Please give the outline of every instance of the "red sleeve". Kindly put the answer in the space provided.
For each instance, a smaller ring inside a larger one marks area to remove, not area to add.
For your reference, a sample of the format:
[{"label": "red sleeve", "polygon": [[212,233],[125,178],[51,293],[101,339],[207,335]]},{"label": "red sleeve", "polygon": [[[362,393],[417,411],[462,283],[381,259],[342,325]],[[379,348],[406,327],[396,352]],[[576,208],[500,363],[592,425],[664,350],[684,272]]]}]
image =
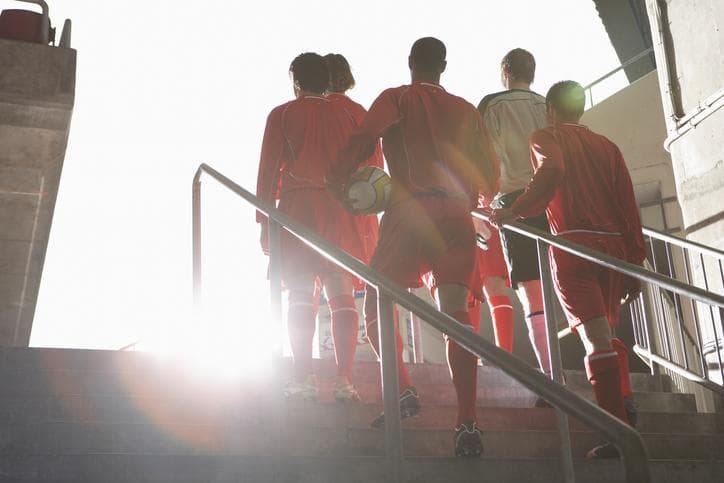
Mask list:
[{"label": "red sleeve", "polygon": [[531,156],[531,161],[535,170],[534,176],[525,191],[515,202],[511,208],[515,215],[521,217],[529,217],[543,213],[546,209],[548,204],[553,197],[563,177],[565,169],[563,161],[563,154],[552,131],[545,129],[534,132],[529,141]]},{"label": "red sleeve", "polygon": [[619,199],[626,225],[626,233],[625,237],[628,251],[628,261],[640,265],[646,257],[646,252],[639,213],[638,203],[636,201],[632,182],[629,173],[622,155],[619,149],[615,147],[616,176],[615,181],[615,189]]},{"label": "red sleeve", "polygon": [[[282,123],[283,108],[276,108],[268,116],[262,144],[258,173],[256,195],[263,201],[275,206],[279,193],[281,174],[283,167],[283,156],[286,144],[283,132]],[[258,223],[266,222],[267,217],[261,213],[257,211],[256,219]]]},{"label": "red sleeve", "polygon": [[370,108],[362,124],[352,134],[344,147],[340,152],[337,159],[327,176],[328,183],[336,186],[344,185],[353,171],[365,160],[371,157],[379,145],[378,140],[389,127],[399,122],[402,117],[399,107],[399,89],[387,89],[374,102]]}]

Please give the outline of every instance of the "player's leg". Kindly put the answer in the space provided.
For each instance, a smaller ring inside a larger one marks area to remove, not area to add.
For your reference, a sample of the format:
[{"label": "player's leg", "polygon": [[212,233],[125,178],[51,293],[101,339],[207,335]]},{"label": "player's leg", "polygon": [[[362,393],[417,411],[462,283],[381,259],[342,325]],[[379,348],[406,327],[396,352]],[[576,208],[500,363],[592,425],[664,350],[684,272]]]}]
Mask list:
[{"label": "player's leg", "polygon": [[292,398],[315,399],[319,396],[312,364],[313,340],[316,327],[315,286],[315,275],[311,274],[293,276],[285,280],[285,284],[289,290],[288,301],[288,316],[287,321],[288,331],[293,358],[293,380],[285,389],[285,396]]},{"label": "player's leg", "polygon": [[[612,336],[607,317],[601,316],[587,321],[576,327],[586,350],[585,365],[588,377],[592,385],[597,403],[602,408],[627,423],[628,419],[621,390],[621,377],[619,356],[612,343]],[[615,446],[610,443],[604,443],[593,448],[587,454],[588,458],[602,459],[619,457],[619,453]]]},{"label": "player's leg", "polygon": [[[398,326],[397,310],[393,309],[393,314],[395,330],[398,376],[398,384],[400,395],[400,411],[402,419],[419,415],[421,407],[419,397],[403,359],[403,343]],[[379,358],[380,352],[379,327],[377,304],[377,292],[375,288],[368,285],[366,289],[364,309],[367,337],[375,353]],[[384,423],[384,413],[382,413],[371,422],[371,427],[380,428]]]},{"label": "player's leg", "polygon": [[[368,285],[366,288],[364,304],[364,311],[366,331],[367,338],[376,355],[379,357],[380,353],[380,347],[377,302],[377,289]],[[409,388],[413,387],[412,381],[403,359],[403,343],[402,338],[399,332],[396,307],[393,313],[394,317],[396,344],[399,389],[401,394]]]},{"label": "player's leg", "polygon": [[[508,267],[511,284],[523,306],[530,341],[541,369],[546,375],[550,376],[551,372],[545,320],[543,305],[538,258],[537,242],[523,235],[507,230],[501,230],[500,235],[502,250]],[[548,232],[549,228],[545,215],[520,220],[527,225]],[[504,207],[510,206],[521,193],[512,193],[502,201]]]},{"label": "player's leg", "polygon": [[507,282],[503,277],[497,276],[487,276],[483,282],[483,287],[486,299],[491,313],[496,345],[508,352],[512,352],[514,327],[513,308],[507,292]]},{"label": "player's leg", "polygon": [[[479,456],[483,451],[480,431],[477,427],[476,405],[477,385],[477,355],[471,353],[449,338],[445,336],[448,363],[456,393],[458,405],[455,429],[455,451],[457,456]],[[467,309],[468,291],[466,286],[455,284],[442,284],[437,287],[437,297],[440,310],[454,318],[463,325],[469,326],[472,331],[477,331],[478,327],[471,318]]]},{"label": "player's leg", "polygon": [[577,327],[578,332],[586,352],[585,364],[588,377],[594,389],[594,394],[599,405],[623,421],[628,422],[623,403],[623,397],[621,393],[619,356],[612,344],[612,336],[607,317],[601,316],[585,322]]},{"label": "player's leg", "polygon": [[528,328],[529,338],[535,353],[540,368],[547,376],[551,376],[550,360],[545,317],[542,294],[542,289],[540,279],[522,281],[518,283],[518,291],[519,297],[524,308],[526,324]]},{"label": "player's leg", "polygon": [[335,400],[340,401],[360,401],[359,395],[352,383],[352,372],[356,350],[359,318],[354,299],[354,290],[352,277],[345,273],[333,272],[325,275],[323,283],[331,315],[331,327],[337,365],[337,371],[335,389]]}]

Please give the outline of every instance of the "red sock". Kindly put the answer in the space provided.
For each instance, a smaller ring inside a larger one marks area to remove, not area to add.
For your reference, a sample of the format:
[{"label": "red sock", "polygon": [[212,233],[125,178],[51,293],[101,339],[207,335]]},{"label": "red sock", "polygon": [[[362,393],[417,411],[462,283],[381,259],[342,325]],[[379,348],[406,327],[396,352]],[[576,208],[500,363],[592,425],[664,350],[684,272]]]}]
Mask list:
[{"label": "red sock", "polygon": [[289,292],[288,320],[288,328],[290,343],[294,361],[294,376],[297,381],[302,381],[309,375],[313,373],[312,364],[312,360],[313,340],[316,327],[315,319],[316,312],[311,295],[301,292]]},{"label": "red sock", "polygon": [[[446,337],[447,353],[448,362],[454,386],[456,391],[458,403],[457,425],[467,421],[477,422],[475,409],[476,401],[477,371],[477,362],[478,358],[456,343]],[[466,311],[459,311],[450,315],[462,324],[471,326],[469,313]]]},{"label": "red sock", "polygon": [[627,348],[621,340],[617,338],[612,338],[612,343],[613,349],[617,352],[620,366],[620,377],[621,381],[620,384],[622,397],[633,398],[633,394],[630,381],[629,360]]},{"label": "red sock", "polygon": [[357,341],[359,318],[353,295],[339,295],[328,300],[331,316],[331,327],[335,350],[335,354],[337,365],[337,374],[341,376],[345,376],[351,381]]},{"label": "red sock", "polygon": [[588,377],[593,387],[596,400],[599,406],[623,421],[628,422],[623,403],[623,398],[621,392],[619,358],[617,352],[612,349],[592,353],[585,357],[585,364]]},{"label": "red sock", "polygon": [[510,353],[512,352],[513,344],[513,309],[509,297],[505,295],[489,297],[488,301],[492,314],[493,323],[496,345]]}]

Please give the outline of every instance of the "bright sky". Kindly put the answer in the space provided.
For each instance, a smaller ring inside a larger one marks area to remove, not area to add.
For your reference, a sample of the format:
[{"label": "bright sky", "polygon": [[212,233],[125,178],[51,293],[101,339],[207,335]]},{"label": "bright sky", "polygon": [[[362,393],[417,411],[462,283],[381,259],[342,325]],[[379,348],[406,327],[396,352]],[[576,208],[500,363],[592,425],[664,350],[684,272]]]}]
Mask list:
[{"label": "bright sky", "polygon": [[[448,67],[442,86],[476,104],[484,94],[500,90],[499,61],[512,47],[525,47],[536,55],[538,67],[535,89],[543,94],[554,81],[571,78],[585,84],[619,64],[591,0],[428,1],[369,0],[339,4],[314,0],[251,2],[208,0],[203,2],[145,1],[50,0],[52,22],[59,28],[66,17],[73,20],[72,46],[78,51],[76,103],[30,345],[116,349],[139,339],[149,346],[173,341],[178,332],[199,341],[220,334],[231,346],[246,338],[241,326],[256,330],[269,324],[258,312],[267,304],[266,261],[260,253],[253,211],[210,182],[204,183],[204,241],[206,306],[215,308],[202,327],[191,326],[191,179],[199,163],[206,162],[253,191],[264,124],[269,110],[293,97],[287,70],[291,60],[302,51],[341,52],[351,63],[358,85],[349,95],[367,107],[384,88],[408,83],[407,56],[413,40],[432,34],[447,43]],[[0,0],[0,8],[24,8],[22,3]]]}]

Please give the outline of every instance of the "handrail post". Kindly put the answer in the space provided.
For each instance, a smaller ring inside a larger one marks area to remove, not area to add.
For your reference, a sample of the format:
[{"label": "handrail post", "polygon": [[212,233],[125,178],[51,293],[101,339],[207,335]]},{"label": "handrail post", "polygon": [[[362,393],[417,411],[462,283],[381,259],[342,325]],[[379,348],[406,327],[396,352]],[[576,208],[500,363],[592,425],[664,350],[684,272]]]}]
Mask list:
[{"label": "handrail post", "polygon": [[[551,372],[553,380],[559,385],[564,386],[561,355],[554,312],[553,292],[551,284],[551,273],[547,245],[541,240],[537,240],[537,244],[540,274],[544,307]],[[566,413],[560,409],[556,407],[557,425],[560,442],[560,462],[564,483],[573,483],[575,479],[572,456],[570,433],[568,418]]]},{"label": "handrail post", "polygon": [[[282,308],[281,293],[282,289],[281,270],[281,229],[279,223],[269,217],[268,222],[269,266],[270,299],[271,319],[275,329],[273,334],[281,334],[282,322]],[[272,354],[276,359],[281,359],[282,355],[282,346],[281,341],[278,337],[273,342],[273,349]]]},{"label": "handrail post", "polygon": [[383,397],[385,450],[391,481],[398,482],[404,481],[403,468],[403,454],[400,419],[398,370],[397,365],[396,329],[394,321],[394,310],[393,301],[389,294],[380,287],[377,287],[378,301],[378,327],[380,343],[381,375]]},{"label": "handrail post", "polygon": [[201,184],[200,179],[202,171],[200,167],[193,178],[192,187],[192,250],[193,308],[193,315],[195,323],[199,323],[202,315],[202,270],[201,237]]}]

